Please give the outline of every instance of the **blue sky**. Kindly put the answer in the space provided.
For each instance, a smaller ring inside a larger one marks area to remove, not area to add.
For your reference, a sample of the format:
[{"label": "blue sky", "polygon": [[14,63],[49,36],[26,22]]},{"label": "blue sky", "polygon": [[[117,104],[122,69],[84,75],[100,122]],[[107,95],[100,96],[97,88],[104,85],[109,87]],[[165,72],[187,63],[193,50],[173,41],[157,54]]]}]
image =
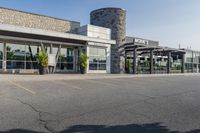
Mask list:
[{"label": "blue sky", "polygon": [[127,10],[127,35],[147,38],[160,41],[160,44],[172,47],[178,48],[178,45],[181,44],[181,47],[192,47],[192,49],[196,49],[200,50],[200,0],[0,0],[0,6],[12,8],[26,11],[36,13],[67,19],[78,21],[80,21],[82,25],[89,23],[89,15],[90,11],[98,8],[107,7],[119,7],[123,8]]}]

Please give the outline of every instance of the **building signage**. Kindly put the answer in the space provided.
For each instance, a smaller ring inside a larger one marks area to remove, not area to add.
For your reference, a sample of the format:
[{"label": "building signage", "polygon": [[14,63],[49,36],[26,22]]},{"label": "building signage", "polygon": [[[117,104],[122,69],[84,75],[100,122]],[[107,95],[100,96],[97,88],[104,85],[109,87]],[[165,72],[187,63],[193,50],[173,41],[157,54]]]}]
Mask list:
[{"label": "building signage", "polygon": [[137,38],[136,39],[135,37],[134,42],[137,43],[148,45],[148,43],[149,45],[148,40],[141,39]]},{"label": "building signage", "polygon": [[48,65],[51,66],[56,66],[56,54],[48,54]]}]

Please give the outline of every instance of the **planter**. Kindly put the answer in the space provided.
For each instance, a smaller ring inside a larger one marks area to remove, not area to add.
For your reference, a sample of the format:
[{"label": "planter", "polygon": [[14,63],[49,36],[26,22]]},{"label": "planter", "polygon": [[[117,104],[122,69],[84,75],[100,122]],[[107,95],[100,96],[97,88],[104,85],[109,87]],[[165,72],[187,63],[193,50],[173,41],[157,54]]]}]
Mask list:
[{"label": "planter", "polygon": [[82,68],[81,66],[80,70],[81,74],[86,74],[86,68]]},{"label": "planter", "polygon": [[125,70],[126,74],[130,74],[130,70],[126,70],[126,72]]},{"label": "planter", "polygon": [[47,68],[41,67],[39,67],[39,73],[40,75],[44,75],[48,73],[48,72]]}]

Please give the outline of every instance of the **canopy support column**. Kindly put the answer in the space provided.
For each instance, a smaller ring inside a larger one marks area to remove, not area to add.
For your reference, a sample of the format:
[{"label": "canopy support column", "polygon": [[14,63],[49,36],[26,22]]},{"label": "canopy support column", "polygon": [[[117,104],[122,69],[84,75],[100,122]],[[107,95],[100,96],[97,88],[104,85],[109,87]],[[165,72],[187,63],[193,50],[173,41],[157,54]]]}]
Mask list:
[{"label": "canopy support column", "polygon": [[50,47],[50,54],[53,54],[53,44],[51,42]]},{"label": "canopy support column", "polygon": [[153,72],[154,70],[153,55],[153,50],[150,50],[150,74],[151,74],[155,73]]},{"label": "canopy support column", "polygon": [[181,63],[182,65],[181,69],[181,73],[184,73],[185,71],[185,53],[183,53],[182,56],[182,62]]},{"label": "canopy support column", "polygon": [[192,50],[192,73],[194,73],[194,52]]},{"label": "canopy support column", "polygon": [[168,52],[168,56],[167,69],[167,73],[169,74],[170,73],[171,63],[171,52]]},{"label": "canopy support column", "polygon": [[137,48],[134,48],[133,53],[133,67],[132,65],[133,69],[133,74],[137,74]]},{"label": "canopy support column", "polygon": [[7,67],[7,62],[6,64],[7,57],[7,53],[6,42],[3,42],[3,67],[2,68],[4,73],[6,71]]}]

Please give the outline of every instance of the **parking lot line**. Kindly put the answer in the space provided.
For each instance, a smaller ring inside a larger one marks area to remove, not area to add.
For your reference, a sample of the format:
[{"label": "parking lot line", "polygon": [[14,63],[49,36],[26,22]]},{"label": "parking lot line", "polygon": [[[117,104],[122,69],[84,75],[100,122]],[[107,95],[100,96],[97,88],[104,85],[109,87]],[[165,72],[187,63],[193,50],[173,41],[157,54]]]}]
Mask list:
[{"label": "parking lot line", "polygon": [[54,83],[59,84],[65,86],[71,87],[78,90],[82,90],[82,88],[68,83],[65,83],[57,81],[53,81]]},{"label": "parking lot line", "polygon": [[15,82],[11,80],[8,81],[13,85],[26,91],[32,94],[36,94],[37,93],[33,91]]}]

